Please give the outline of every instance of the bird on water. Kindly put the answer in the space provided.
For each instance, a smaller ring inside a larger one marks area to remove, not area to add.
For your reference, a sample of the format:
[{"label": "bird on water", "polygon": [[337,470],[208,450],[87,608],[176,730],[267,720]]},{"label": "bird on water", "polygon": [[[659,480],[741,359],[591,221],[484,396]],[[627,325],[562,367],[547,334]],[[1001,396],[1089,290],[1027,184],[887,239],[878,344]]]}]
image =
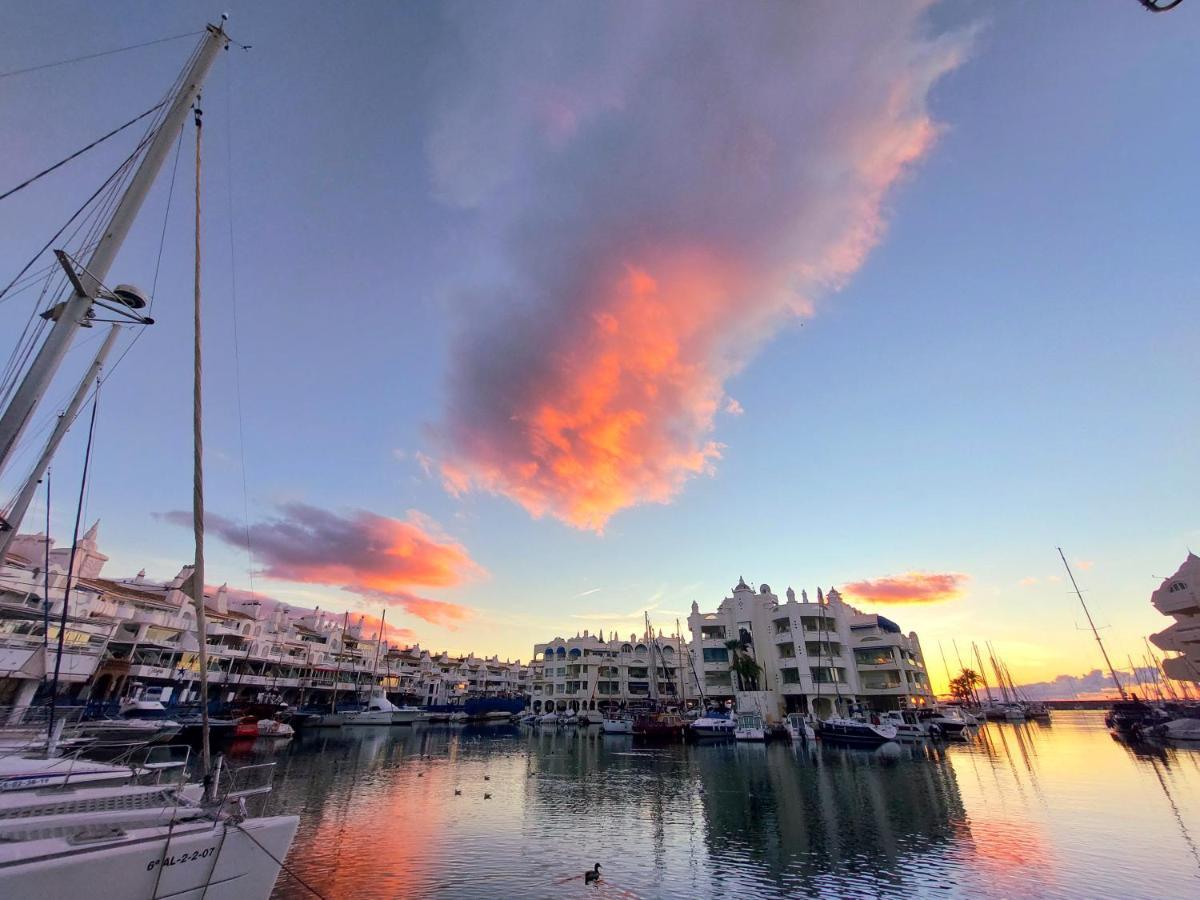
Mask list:
[{"label": "bird on water", "polygon": [[600,864],[596,863],[593,870],[590,870],[585,873],[585,883],[591,883],[599,881],[600,877]]}]

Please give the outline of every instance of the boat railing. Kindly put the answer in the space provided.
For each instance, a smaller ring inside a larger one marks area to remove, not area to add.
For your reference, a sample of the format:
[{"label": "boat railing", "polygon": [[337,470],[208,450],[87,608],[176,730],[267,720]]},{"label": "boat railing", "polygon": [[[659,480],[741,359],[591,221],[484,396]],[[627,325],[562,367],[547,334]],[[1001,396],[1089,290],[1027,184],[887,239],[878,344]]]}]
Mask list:
[{"label": "boat railing", "polygon": [[[49,725],[50,717],[50,706],[43,704],[27,704],[29,705],[0,706],[0,731],[7,732],[13,729],[28,729],[35,730],[39,728],[44,732]],[[61,721],[68,725],[78,724],[82,720],[85,706],[57,706],[54,711],[55,722]]]},{"label": "boat railing", "polygon": [[194,750],[187,744],[153,744],[141,742],[129,745],[128,749],[114,757],[113,764],[128,766],[137,782],[144,785],[159,785],[180,787],[186,782]]},{"label": "boat railing", "polygon": [[257,796],[264,796],[270,793],[272,789],[275,765],[274,761],[233,767],[223,767],[219,769],[215,795],[222,806],[228,803],[243,805],[246,799]]}]

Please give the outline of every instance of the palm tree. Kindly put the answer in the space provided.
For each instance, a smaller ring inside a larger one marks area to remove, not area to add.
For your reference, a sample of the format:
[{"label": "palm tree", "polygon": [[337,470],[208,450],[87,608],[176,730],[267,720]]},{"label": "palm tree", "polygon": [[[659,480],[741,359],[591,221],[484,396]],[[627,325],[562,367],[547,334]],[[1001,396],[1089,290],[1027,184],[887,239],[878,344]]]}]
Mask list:
[{"label": "palm tree", "polygon": [[749,642],[748,637],[744,636],[742,638],[726,641],[725,646],[731,652],[730,668],[736,678],[737,691],[757,691],[759,677],[762,671],[761,667],[751,655],[745,651]]},{"label": "palm tree", "polygon": [[980,676],[970,668],[963,668],[961,674],[949,681],[949,688],[952,695],[957,701],[969,703],[973,701],[978,702],[978,698],[975,694],[975,686],[981,682]]}]

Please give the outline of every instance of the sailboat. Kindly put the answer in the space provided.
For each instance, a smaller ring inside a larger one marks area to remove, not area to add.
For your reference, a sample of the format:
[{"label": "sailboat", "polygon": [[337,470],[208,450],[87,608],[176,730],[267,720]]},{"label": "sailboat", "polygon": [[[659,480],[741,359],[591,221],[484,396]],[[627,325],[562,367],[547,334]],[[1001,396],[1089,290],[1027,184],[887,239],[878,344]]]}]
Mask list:
[{"label": "sailboat", "polygon": [[[191,108],[195,108],[197,201],[196,218],[194,493],[196,560],[191,587],[197,618],[203,729],[201,783],[99,785],[63,779],[63,790],[3,792],[0,796],[0,897],[90,896],[101,890],[105,897],[132,900],[190,896],[211,898],[268,898],[299,825],[298,816],[246,817],[245,800],[270,791],[269,784],[246,785],[246,776],[271,772],[270,765],[230,771],[210,760],[203,566],[203,487],[200,386],[199,190],[201,117],[197,104],[200,88],[218,53],[229,45],[223,17],[220,25],[209,25],[166,102],[160,121],[141,148],[144,152],[86,265],[80,266],[65,253],[57,253],[74,291],[68,300],[54,308],[54,325],[0,418],[0,466],[11,457],[12,448],[36,408],[78,329],[92,314],[92,307],[120,295],[103,287],[104,278]],[[46,756],[53,757],[56,732],[50,730]]]}]

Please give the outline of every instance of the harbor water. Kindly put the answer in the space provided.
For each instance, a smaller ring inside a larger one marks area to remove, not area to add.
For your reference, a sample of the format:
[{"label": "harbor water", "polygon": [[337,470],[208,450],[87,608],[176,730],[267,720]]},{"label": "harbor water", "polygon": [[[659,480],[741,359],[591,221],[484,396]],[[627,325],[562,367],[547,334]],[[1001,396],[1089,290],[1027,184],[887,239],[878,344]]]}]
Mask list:
[{"label": "harbor water", "polygon": [[[1200,750],[1129,747],[1110,737],[1098,712],[1059,712],[1051,724],[989,724],[972,743],[922,747],[889,745],[874,751],[728,743],[642,748],[627,737],[602,735],[597,728],[560,730],[511,726],[416,726],[311,731],[277,747],[260,740],[230,749],[231,763],[273,759],[278,765],[269,811],[300,814],[300,831],[288,859],[289,870],[325,897],[632,897],[965,896],[969,897],[1200,897]],[[294,876],[281,872],[276,898],[314,897]],[[583,872],[600,862],[602,881],[585,885]]]}]

